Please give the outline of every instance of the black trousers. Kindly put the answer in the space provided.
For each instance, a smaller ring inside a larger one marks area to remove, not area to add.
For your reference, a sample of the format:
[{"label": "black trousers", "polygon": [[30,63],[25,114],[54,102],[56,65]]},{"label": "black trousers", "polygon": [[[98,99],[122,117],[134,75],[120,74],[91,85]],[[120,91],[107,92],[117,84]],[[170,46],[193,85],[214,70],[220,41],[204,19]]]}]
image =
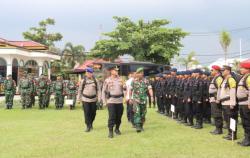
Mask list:
[{"label": "black trousers", "polygon": [[216,129],[217,128],[222,129],[223,127],[223,122],[222,109],[222,105],[220,104],[218,104],[214,102],[212,102],[211,105],[211,115],[214,119]]},{"label": "black trousers", "polygon": [[212,120],[211,119],[211,105],[209,101],[204,101],[203,104],[203,118],[208,121]]},{"label": "black trousers", "polygon": [[193,106],[192,102],[185,101],[184,105],[185,113],[185,117],[188,119],[189,123],[193,124],[193,117],[194,115],[193,108],[192,104]]},{"label": "black trousers", "polygon": [[196,120],[196,124],[201,125],[203,124],[203,107],[202,103],[198,103],[198,101],[194,102],[193,103],[195,116]]},{"label": "black trousers", "polygon": [[128,100],[127,102],[127,117],[128,121],[132,122],[133,124],[133,105],[130,104]]},{"label": "black trousers", "polygon": [[110,130],[113,129],[114,126],[116,126],[116,129],[119,129],[121,123],[121,119],[123,114],[123,105],[122,103],[118,104],[111,104],[111,103],[107,105],[108,109],[109,116],[108,121],[108,127]]},{"label": "black trousers", "polygon": [[170,110],[171,100],[169,98],[165,97],[165,112],[168,114],[170,114]]},{"label": "black trousers", "polygon": [[154,109],[155,107],[156,102],[155,98],[156,96],[155,95],[155,91],[153,89],[153,100],[151,100],[151,98],[149,94],[148,94],[149,108],[153,107],[152,106],[152,102],[153,104]]},{"label": "black trousers", "polygon": [[241,105],[239,106],[240,112],[240,116],[241,118],[244,131],[245,138],[249,140],[250,140],[250,110],[247,105]]},{"label": "black trousers", "polygon": [[96,102],[82,102],[82,106],[84,113],[85,122],[86,126],[90,127],[93,123],[94,121],[95,120],[97,107]]},{"label": "black trousers", "polygon": [[157,104],[159,113],[160,112],[164,112],[164,100],[162,96],[158,96],[157,99]]},{"label": "black trousers", "polygon": [[[233,118],[231,119],[237,120],[238,115],[238,108],[236,107],[233,108],[235,109],[231,109],[229,105],[224,105],[222,106],[223,112],[223,116],[226,123],[226,126],[228,130],[228,135],[231,135],[232,134],[232,130],[230,128],[230,118]],[[236,128],[235,135],[236,137],[237,129],[237,121],[236,122]]]}]

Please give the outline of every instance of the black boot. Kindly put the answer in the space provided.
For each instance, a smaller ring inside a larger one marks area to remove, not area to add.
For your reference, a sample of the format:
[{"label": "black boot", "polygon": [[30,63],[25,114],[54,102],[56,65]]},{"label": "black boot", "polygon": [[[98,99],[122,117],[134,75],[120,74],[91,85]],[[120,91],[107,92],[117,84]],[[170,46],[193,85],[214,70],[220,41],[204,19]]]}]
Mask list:
[{"label": "black boot", "polygon": [[121,133],[118,127],[117,129],[116,127],[115,132],[117,135],[121,135]]},{"label": "black boot", "polygon": [[91,129],[89,125],[87,125],[85,132],[90,132]]},{"label": "black boot", "polygon": [[228,130],[228,135],[224,136],[223,139],[229,140],[233,140],[231,139],[236,140],[237,138],[236,132],[233,132],[233,139],[232,136],[232,131],[230,130]]},{"label": "black boot", "polygon": [[249,138],[245,136],[245,138],[240,142],[237,143],[240,145],[246,147],[246,146],[250,146],[250,138]]},{"label": "black boot", "polygon": [[142,129],[141,125],[136,125],[136,132],[139,133],[143,130]]},{"label": "black boot", "polygon": [[114,136],[113,132],[113,128],[111,129],[109,129],[109,133],[108,137],[111,138],[115,137]]},{"label": "black boot", "polygon": [[210,132],[211,134],[215,135],[219,135],[223,133],[222,128],[216,128],[215,130]]},{"label": "black boot", "polygon": [[196,127],[193,128],[197,129],[202,129],[203,127],[201,123],[198,123]]}]

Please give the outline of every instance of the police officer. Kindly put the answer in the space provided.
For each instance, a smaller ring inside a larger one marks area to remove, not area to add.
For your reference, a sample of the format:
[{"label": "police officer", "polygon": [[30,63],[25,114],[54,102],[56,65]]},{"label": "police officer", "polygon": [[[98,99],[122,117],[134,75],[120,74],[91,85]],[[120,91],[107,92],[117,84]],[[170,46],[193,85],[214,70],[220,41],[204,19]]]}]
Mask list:
[{"label": "police officer", "polygon": [[67,84],[66,91],[67,95],[67,99],[71,99],[73,100],[73,104],[70,105],[70,110],[73,110],[75,107],[76,102],[77,88],[77,84],[75,80],[75,77],[72,76]]},{"label": "police officer", "polygon": [[[169,90],[169,94],[168,96],[171,101],[171,104],[176,107],[177,105],[177,101],[176,90],[175,92],[176,88],[176,77],[177,69],[175,68],[171,68],[170,70],[171,76],[169,80],[169,88],[168,86]],[[178,118],[176,114],[174,115],[174,119],[177,119]]]},{"label": "police officer", "polygon": [[13,99],[16,92],[16,84],[14,80],[12,79],[12,75],[8,75],[6,80],[4,82],[4,89],[5,97],[6,109],[12,109],[13,105]]},{"label": "police officer", "polygon": [[62,76],[63,75],[59,74],[57,75],[57,79],[54,84],[53,91],[55,95],[55,105],[56,109],[61,109],[63,108],[64,100],[65,91],[65,87]]},{"label": "police officer", "polygon": [[159,79],[156,86],[156,93],[157,99],[158,111],[160,114],[164,114],[165,111],[164,106],[165,89],[165,82],[164,78],[162,74],[160,74],[158,75]]},{"label": "police officer", "polygon": [[36,86],[39,102],[39,108],[41,109],[45,109],[46,105],[46,97],[48,94],[48,84],[46,79],[44,75],[45,74],[42,74],[39,79],[37,83],[37,86]]},{"label": "police officer", "polygon": [[183,123],[187,126],[193,126],[193,113],[191,99],[192,96],[191,91],[191,84],[192,86],[191,80],[192,82],[191,74],[192,72],[188,70],[185,73],[184,85],[182,86],[184,86],[183,91],[183,97],[184,113],[184,119]]},{"label": "police officer", "polygon": [[200,69],[196,69],[194,70],[193,71],[194,79],[191,87],[192,87],[191,91],[192,95],[192,101],[194,114],[196,119],[196,123],[193,127],[193,128],[198,129],[202,129],[203,127],[203,108],[202,104],[203,94],[203,82],[201,78],[202,71]]},{"label": "police officer", "polygon": [[99,99],[100,101],[100,89],[96,80],[93,75],[94,70],[91,68],[87,68],[86,71],[84,78],[81,81],[78,90],[78,95],[77,98],[79,99],[77,100],[82,102],[82,107],[84,112],[84,116],[85,120],[86,128],[85,132],[90,132],[93,128],[93,123],[95,119],[96,115],[97,106],[96,104]]},{"label": "police officer", "polygon": [[240,142],[238,142],[239,145],[244,146],[250,146],[250,61],[248,60],[240,63],[240,73],[243,75],[239,82],[237,90],[237,95],[240,113],[242,124],[244,131],[244,139]]},{"label": "police officer", "polygon": [[170,86],[169,82],[170,84],[169,80],[171,75],[170,76],[170,71],[164,71],[163,74],[165,82],[164,89],[164,101],[165,111],[165,115],[171,117],[170,111],[171,99],[169,99],[169,84]]},{"label": "police officer", "polygon": [[223,123],[222,110],[222,106],[220,102],[217,97],[218,95],[218,90],[222,83],[223,79],[220,72],[221,68],[217,65],[213,65],[211,71],[211,76],[213,77],[210,83],[209,88],[209,99],[211,106],[211,114],[214,120],[215,126],[215,130],[210,132],[212,134],[217,135],[222,134]]},{"label": "police officer", "polygon": [[144,122],[145,124],[145,119],[147,107],[147,95],[148,93],[153,100],[153,94],[152,87],[147,79],[144,78],[144,69],[142,68],[138,68],[136,71],[136,76],[134,80],[132,82],[130,91],[131,91],[130,93],[133,99],[131,99],[134,111],[134,122],[136,126],[136,130],[138,133],[144,130],[143,128]]},{"label": "police officer", "polygon": [[209,93],[210,77],[210,72],[206,71],[205,72],[204,71],[202,75],[203,85],[203,104],[202,102],[203,106],[203,119],[204,123],[210,124],[211,122],[211,105],[209,101]]},{"label": "police officer", "polygon": [[[97,77],[97,81],[99,86],[99,90],[101,93],[102,89],[104,80],[103,81],[103,76],[99,75]],[[100,94],[100,98],[97,103],[97,108],[98,110],[102,110],[103,108],[103,104],[101,99],[101,95]]]},{"label": "police officer", "polygon": [[127,116],[128,122],[129,122],[133,123],[131,124],[134,125],[133,120],[133,107],[130,103],[129,100],[130,100],[130,96],[129,91],[131,87],[131,84],[134,79],[134,72],[130,72],[128,78],[128,79],[125,84],[126,84],[126,95],[127,111]]},{"label": "police officer", "polygon": [[108,137],[111,138],[113,138],[113,129],[115,125],[115,132],[118,136],[119,135],[121,134],[120,130],[121,120],[123,112],[123,96],[124,98],[123,90],[124,86],[123,83],[122,78],[119,77],[118,72],[119,70],[117,66],[114,66],[110,68],[109,69],[111,76],[107,78],[104,82],[103,88],[102,91],[102,99],[104,104],[107,105],[108,109],[109,116],[108,123],[109,133]]},{"label": "police officer", "polygon": [[21,99],[22,107],[23,109],[27,108],[31,108],[31,97],[32,87],[33,89],[32,85],[32,81],[28,78],[27,72],[24,72],[23,76],[20,80],[19,85],[19,91],[21,95]]},{"label": "police officer", "polygon": [[[222,137],[227,140],[232,140],[230,139],[236,140],[237,138],[237,129],[234,133],[230,128],[230,118],[232,118],[236,120],[237,114],[236,98],[236,88],[237,84],[236,80],[232,77],[231,72],[231,67],[229,66],[224,65],[222,70],[223,80],[223,81],[219,89],[218,97],[221,102],[223,111],[224,119],[226,123],[226,126],[228,130],[228,134],[226,136]],[[233,137],[232,139],[232,135],[233,133]]]},{"label": "police officer", "polygon": [[152,85],[153,94],[154,96],[152,101],[150,96],[149,99],[149,108],[151,108],[152,107],[152,103],[153,103],[153,108],[155,108],[156,103],[156,99],[155,90],[156,92],[155,86],[156,82],[155,81],[155,77],[154,76],[149,79],[149,80],[151,87]]}]

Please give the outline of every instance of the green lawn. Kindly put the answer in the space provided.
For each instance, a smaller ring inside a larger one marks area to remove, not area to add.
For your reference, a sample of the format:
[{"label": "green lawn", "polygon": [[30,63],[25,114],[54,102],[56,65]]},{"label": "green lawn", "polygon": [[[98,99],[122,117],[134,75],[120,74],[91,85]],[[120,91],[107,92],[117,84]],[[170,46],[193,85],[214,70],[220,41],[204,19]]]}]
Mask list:
[{"label": "green lawn", "polygon": [[[85,157],[108,158],[131,158],[135,157],[152,158],[216,158],[250,158],[250,148],[243,148],[234,143],[222,139],[222,136],[213,136],[208,132],[214,128],[208,125],[202,130],[195,130],[181,125],[170,119],[156,113],[154,109],[148,109],[147,120],[145,127],[145,132],[138,134],[135,131],[127,121],[125,115],[123,115],[123,122],[121,127],[122,135],[111,139],[107,139],[107,110],[97,111],[97,116],[94,125],[94,131],[90,133],[85,133],[84,128],[82,112],[79,106],[77,110],[71,111],[66,108],[60,111],[55,110],[53,106],[45,111],[36,109],[22,110],[18,106],[11,110],[5,110],[3,106],[0,106],[0,158],[81,158]],[[242,139],[242,129],[240,128],[239,138]]]}]

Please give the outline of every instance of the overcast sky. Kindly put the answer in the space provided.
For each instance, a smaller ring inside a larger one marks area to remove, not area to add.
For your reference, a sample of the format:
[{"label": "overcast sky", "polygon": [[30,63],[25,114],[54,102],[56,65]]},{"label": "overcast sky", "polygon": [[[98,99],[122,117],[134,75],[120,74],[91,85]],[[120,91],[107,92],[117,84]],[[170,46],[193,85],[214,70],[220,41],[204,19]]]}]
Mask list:
[{"label": "overcast sky", "polygon": [[[205,35],[199,36],[192,36],[186,37],[183,41],[184,47],[180,54],[186,54],[193,50],[197,52],[197,55],[218,54],[214,56],[196,56],[202,63],[206,63],[221,57],[223,52],[219,44],[219,39],[217,34],[207,33],[206,32],[217,32],[223,30],[234,30],[234,29],[250,27],[250,0],[0,0],[0,22],[0,37],[12,40],[23,40],[22,33],[27,30],[32,26],[36,26],[39,21],[49,17],[56,19],[56,25],[49,30],[52,31],[57,31],[63,34],[63,40],[57,43],[57,47],[62,47],[68,40],[74,44],[83,44],[87,50],[92,48],[96,40],[100,38],[101,32],[106,32],[110,31],[114,28],[115,24],[112,18],[114,16],[127,16],[134,20],[144,19],[148,20],[164,18],[171,21],[170,27],[179,27],[188,32],[195,33],[205,32]],[[232,32],[232,43],[229,51],[234,57],[239,51],[239,39],[242,38],[242,49],[246,54],[250,47],[250,29],[243,29]],[[248,54],[243,57],[249,57]]]}]

